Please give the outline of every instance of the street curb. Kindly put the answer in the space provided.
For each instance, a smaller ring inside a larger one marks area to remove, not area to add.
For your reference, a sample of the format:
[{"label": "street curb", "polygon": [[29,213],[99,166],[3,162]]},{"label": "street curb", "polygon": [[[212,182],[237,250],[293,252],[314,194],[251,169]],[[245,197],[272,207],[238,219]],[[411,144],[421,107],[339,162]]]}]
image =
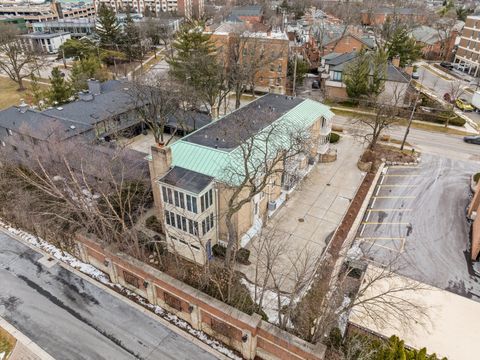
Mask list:
[{"label": "street curb", "polygon": [[29,338],[4,319],[4,318],[0,317],[0,328],[2,328],[16,339],[18,343],[20,343],[26,348],[40,360],[56,360],[54,358],[41,348]]},{"label": "street curb", "polygon": [[[187,332],[181,329],[132,300],[120,294],[104,284],[96,280],[63,262],[58,260],[57,264],[67,270],[96,286],[111,295],[153,319],[178,335],[183,337],[209,353],[222,360],[230,360],[230,358],[222,354],[206,344]],[[25,245],[31,249],[45,256],[51,257],[51,254],[39,249],[18,236],[9,232],[0,226],[0,232],[4,233]],[[43,360],[55,360],[53,357],[42,359]]]}]

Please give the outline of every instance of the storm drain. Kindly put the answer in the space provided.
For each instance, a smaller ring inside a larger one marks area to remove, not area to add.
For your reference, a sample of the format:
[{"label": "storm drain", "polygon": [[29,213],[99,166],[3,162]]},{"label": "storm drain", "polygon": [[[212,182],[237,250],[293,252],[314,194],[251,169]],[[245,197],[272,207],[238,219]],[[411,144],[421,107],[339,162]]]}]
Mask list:
[{"label": "storm drain", "polygon": [[47,268],[50,268],[54,266],[58,261],[54,258],[50,256],[45,256],[38,260],[39,263]]}]

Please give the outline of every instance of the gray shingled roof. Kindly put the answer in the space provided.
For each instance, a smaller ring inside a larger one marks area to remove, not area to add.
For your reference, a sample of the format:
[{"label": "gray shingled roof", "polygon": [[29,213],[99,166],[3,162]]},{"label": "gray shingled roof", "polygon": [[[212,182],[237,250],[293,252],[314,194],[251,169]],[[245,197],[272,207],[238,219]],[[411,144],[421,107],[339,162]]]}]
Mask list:
[{"label": "gray shingled roof", "polygon": [[269,93],[227,115],[220,120],[217,120],[184,138],[182,140],[210,147],[219,147],[223,149],[233,149],[243,143],[254,134],[258,133],[262,129],[266,127],[289,111],[297,106],[305,100],[301,98]]},{"label": "gray shingled roof", "polygon": [[377,7],[379,8],[361,10],[361,13],[385,14],[389,14],[389,15],[393,14],[406,15],[411,15],[415,14],[418,10],[414,8],[404,8],[384,7]]},{"label": "gray shingled roof", "polygon": [[261,5],[245,5],[247,6],[234,7],[230,13],[236,16],[259,16],[263,14],[263,10]]},{"label": "gray shingled roof", "polygon": [[193,193],[198,194],[204,189],[212,182],[214,178],[203,174],[180,167],[174,166],[170,171],[159,180],[160,182],[176,187],[181,188]]}]

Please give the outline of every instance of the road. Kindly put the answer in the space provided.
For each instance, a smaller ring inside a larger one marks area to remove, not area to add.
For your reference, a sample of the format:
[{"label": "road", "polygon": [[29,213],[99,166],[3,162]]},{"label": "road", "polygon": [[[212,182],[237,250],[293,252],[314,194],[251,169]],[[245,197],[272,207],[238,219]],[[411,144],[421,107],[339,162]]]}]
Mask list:
[{"label": "road", "polygon": [[[418,151],[441,156],[456,160],[473,161],[480,161],[480,145],[467,144],[463,141],[462,136],[422,130],[411,128],[407,141]],[[344,126],[348,132],[359,135],[366,132],[368,128],[357,122],[351,117],[336,115],[334,119],[334,123]],[[403,139],[406,128],[402,126],[393,126],[385,132],[394,138],[399,140]]]},{"label": "road", "polygon": [[471,192],[469,187],[470,175],[478,170],[478,164],[470,162],[457,161],[425,154],[419,166],[407,166],[391,167],[380,177],[357,235],[365,255],[373,261],[384,265],[391,264],[393,271],[422,282],[480,301],[480,277],[475,275],[469,257],[469,237],[470,225],[466,218],[466,208],[470,200]]},{"label": "road", "polygon": [[[423,66],[419,66],[417,71],[421,77],[417,81],[437,95],[438,99],[443,99],[444,93],[451,93],[451,87],[452,81],[444,79],[434,72],[430,70]],[[466,112],[465,115],[475,122],[480,125],[480,114],[475,112]],[[466,91],[460,96],[468,101],[471,102],[472,98],[472,93]],[[465,82],[464,90],[468,88],[468,82]]]},{"label": "road", "polygon": [[56,359],[81,360],[116,360],[139,359],[147,360],[182,359],[217,359],[214,356],[127,303],[90,282],[85,280],[57,264],[48,268],[38,262],[42,255],[0,231],[0,315]]}]

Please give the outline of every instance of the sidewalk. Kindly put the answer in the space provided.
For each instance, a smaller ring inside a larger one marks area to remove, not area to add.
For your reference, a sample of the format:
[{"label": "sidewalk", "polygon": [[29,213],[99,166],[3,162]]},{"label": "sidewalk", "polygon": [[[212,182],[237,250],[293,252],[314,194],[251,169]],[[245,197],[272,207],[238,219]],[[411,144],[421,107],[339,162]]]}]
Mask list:
[{"label": "sidewalk", "polygon": [[13,350],[11,354],[8,359],[11,360],[56,360],[47,353],[31,340],[0,316],[0,327],[14,337],[17,341]]},{"label": "sidewalk", "polygon": [[[357,167],[356,163],[363,150],[363,145],[352,137],[348,135],[341,135],[341,142],[331,147],[337,149],[338,158],[334,163],[317,164],[300,186],[292,193],[290,198],[268,223],[265,229],[270,234],[274,231],[276,243],[284,246],[282,253],[276,261],[273,267],[274,277],[281,282],[279,286],[282,291],[290,292],[295,284],[295,275],[306,261],[314,261],[320,257],[342,219],[358,187],[364,176]],[[259,245],[260,238],[256,237],[248,246],[251,251],[251,265],[239,268],[251,283],[255,282],[256,249]]]}]

